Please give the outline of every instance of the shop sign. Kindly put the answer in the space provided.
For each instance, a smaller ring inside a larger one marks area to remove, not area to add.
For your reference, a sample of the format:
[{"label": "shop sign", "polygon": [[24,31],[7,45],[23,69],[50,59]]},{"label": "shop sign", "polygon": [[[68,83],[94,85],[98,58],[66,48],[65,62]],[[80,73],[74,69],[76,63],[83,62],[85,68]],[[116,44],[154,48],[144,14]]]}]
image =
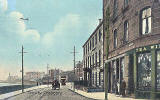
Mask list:
[{"label": "shop sign", "polygon": [[158,45],[154,45],[143,47],[138,48],[137,47],[136,52],[143,52],[155,49],[160,49],[160,44],[156,44]]}]

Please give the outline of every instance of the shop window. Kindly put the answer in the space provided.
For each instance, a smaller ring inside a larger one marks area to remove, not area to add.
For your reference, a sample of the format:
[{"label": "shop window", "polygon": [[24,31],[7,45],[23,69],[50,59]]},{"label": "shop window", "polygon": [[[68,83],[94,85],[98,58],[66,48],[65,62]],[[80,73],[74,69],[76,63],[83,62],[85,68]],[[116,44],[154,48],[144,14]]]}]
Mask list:
[{"label": "shop window", "polygon": [[138,57],[138,69],[137,67],[138,71],[137,69],[138,72],[137,75],[138,73],[137,78],[138,79],[137,82],[138,90],[146,91],[150,91],[151,89],[151,57],[152,59],[151,53],[141,53],[143,54],[139,54]]},{"label": "shop window", "polygon": [[124,24],[124,42],[128,41],[128,35],[129,37],[128,32],[128,21],[125,21]]},{"label": "shop window", "polygon": [[157,51],[157,90],[160,91],[160,51]]},{"label": "shop window", "polygon": [[114,32],[114,48],[116,48],[118,43],[117,33],[117,29],[115,29]]},{"label": "shop window", "polygon": [[141,11],[141,27],[140,25],[141,31],[142,36],[143,35],[151,33],[151,8],[149,7],[146,8]]}]

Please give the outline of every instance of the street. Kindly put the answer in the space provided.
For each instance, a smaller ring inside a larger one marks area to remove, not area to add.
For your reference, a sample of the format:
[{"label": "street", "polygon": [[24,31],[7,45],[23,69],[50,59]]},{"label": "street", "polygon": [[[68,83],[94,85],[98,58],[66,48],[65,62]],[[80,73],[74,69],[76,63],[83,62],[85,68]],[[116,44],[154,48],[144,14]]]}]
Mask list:
[{"label": "street", "polygon": [[52,90],[51,87],[38,89],[30,91],[31,92],[26,92],[22,94],[16,95],[18,96],[11,97],[7,99],[4,100],[91,100],[93,99],[89,99],[79,95],[71,91],[65,86],[61,86],[61,89],[59,90]]}]

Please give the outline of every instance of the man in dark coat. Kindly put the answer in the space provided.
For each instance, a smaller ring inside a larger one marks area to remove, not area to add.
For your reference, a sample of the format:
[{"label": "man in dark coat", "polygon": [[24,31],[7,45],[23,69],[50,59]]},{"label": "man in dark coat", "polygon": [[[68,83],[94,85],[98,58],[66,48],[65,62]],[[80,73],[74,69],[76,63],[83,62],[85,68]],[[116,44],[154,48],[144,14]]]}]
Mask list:
[{"label": "man in dark coat", "polygon": [[126,84],[125,80],[122,80],[121,87],[121,93],[124,98],[125,96]]}]

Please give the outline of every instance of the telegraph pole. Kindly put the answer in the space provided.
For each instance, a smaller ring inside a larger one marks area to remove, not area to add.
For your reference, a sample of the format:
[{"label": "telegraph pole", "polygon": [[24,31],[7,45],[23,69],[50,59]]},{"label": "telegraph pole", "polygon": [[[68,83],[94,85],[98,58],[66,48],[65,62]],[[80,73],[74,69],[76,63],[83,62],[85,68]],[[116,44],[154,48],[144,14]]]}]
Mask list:
[{"label": "telegraph pole", "polygon": [[[75,54],[79,52],[76,52],[75,47],[74,45],[74,51],[70,53],[73,53],[74,59],[73,58],[74,66],[74,80],[75,78]],[[75,84],[73,87],[73,88],[75,92]]]},{"label": "telegraph pole", "polygon": [[24,49],[22,44],[22,52],[19,53],[22,53],[22,72],[21,70],[22,74],[22,94],[24,91],[24,73],[23,60],[23,54],[28,52],[24,52]]}]

